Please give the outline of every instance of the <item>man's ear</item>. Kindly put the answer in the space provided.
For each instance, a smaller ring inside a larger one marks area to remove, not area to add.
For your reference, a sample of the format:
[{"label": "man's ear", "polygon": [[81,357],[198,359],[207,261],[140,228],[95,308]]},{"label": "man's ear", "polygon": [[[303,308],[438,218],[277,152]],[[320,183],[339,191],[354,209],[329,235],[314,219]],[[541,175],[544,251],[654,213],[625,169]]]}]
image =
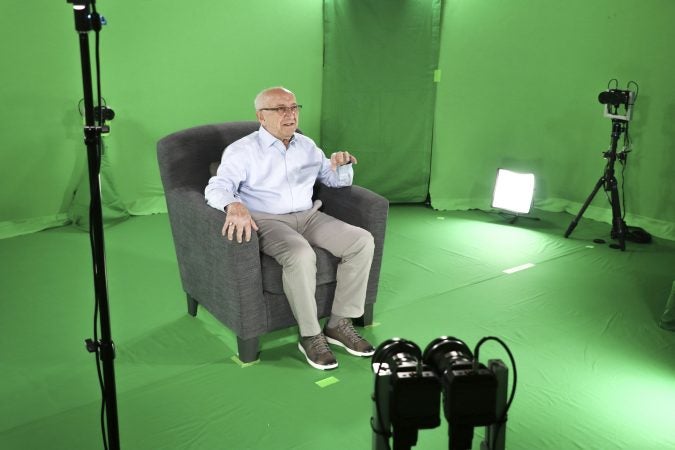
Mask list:
[{"label": "man's ear", "polygon": [[264,119],[263,112],[261,111],[256,111],[256,117],[258,121],[262,124],[264,124]]}]

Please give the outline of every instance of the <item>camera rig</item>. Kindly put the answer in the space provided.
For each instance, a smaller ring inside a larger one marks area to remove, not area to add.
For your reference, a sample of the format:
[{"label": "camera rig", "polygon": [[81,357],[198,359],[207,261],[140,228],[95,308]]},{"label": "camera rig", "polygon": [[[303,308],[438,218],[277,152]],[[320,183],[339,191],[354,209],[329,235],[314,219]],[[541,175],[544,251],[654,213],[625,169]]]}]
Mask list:
[{"label": "camera rig", "polygon": [[[633,80],[628,83],[627,88],[633,84],[635,91],[628,89],[624,90],[618,89],[618,80],[613,79],[608,82],[608,89],[598,94],[598,101],[604,105],[604,115],[612,119],[612,128],[609,149],[602,154],[606,161],[604,173],[597,182],[594,188],[583,204],[579,212],[572,221],[563,235],[568,238],[576,227],[579,221],[601,187],[606,191],[612,210],[612,222],[611,237],[619,240],[618,244],[611,244],[611,248],[625,250],[625,242],[628,236],[628,227],[624,220],[625,206],[621,212],[621,200],[618,189],[618,184],[615,174],[615,164],[617,160],[625,167],[627,160],[627,156],[630,151],[630,140],[628,132],[628,128],[632,113],[633,106],[637,98],[638,86]],[[617,152],[619,138],[624,135],[624,144],[622,149]]]},{"label": "camera rig", "polygon": [[[474,427],[486,426],[485,437],[481,444],[481,450],[504,450],[507,413],[515,393],[516,379],[515,362],[508,348],[499,338],[489,337],[483,338],[476,347],[474,356],[464,342],[453,337],[442,336],[432,341],[423,352],[413,342],[395,337],[384,342],[377,348],[372,360],[375,376],[373,416],[371,420],[373,450],[408,450],[417,444],[419,429],[431,429],[440,426],[441,393],[443,400],[443,411],[448,424],[448,448],[452,450],[471,449]],[[478,361],[478,349],[486,340],[496,340],[501,343],[509,354],[514,372],[511,396],[507,402],[508,369],[501,360],[489,360],[487,367]]]},{"label": "camera rig", "polygon": [[637,95],[635,91],[627,90],[623,90],[616,88],[609,88],[606,90],[601,92],[598,96],[599,102],[604,105],[604,116],[613,119],[622,120],[627,122],[631,120],[632,111]]}]

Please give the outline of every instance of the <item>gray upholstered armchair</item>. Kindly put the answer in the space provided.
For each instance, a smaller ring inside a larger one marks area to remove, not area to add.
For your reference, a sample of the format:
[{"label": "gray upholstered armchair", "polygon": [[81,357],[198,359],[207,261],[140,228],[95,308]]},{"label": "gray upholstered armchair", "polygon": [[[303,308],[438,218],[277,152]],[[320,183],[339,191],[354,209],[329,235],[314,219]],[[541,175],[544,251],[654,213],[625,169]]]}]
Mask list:
[{"label": "gray upholstered armchair", "polygon": [[[260,253],[257,236],[254,232],[250,242],[239,243],[227,240],[220,234],[226,214],[207,205],[204,198],[204,189],[211,175],[210,166],[220,161],[225,146],[258,129],[258,122],[233,122],[195,127],[177,132],[163,138],[157,144],[158,161],[163,184],[183,288],[187,295],[188,312],[194,317],[200,304],[237,335],[239,359],[244,362],[256,361],[259,351],[259,337],[269,332],[292,326],[296,323],[282,288],[281,267],[274,259]],[[381,196],[359,186],[332,188],[317,184],[314,195],[323,201],[322,211],[344,221],[371,231],[375,242],[375,252],[368,285],[364,316],[357,323],[361,325],[372,324],[373,308],[377,293],[388,207],[388,201]],[[317,256],[317,283],[316,298],[320,317],[327,317],[331,310],[338,259],[322,249],[315,248]]]}]

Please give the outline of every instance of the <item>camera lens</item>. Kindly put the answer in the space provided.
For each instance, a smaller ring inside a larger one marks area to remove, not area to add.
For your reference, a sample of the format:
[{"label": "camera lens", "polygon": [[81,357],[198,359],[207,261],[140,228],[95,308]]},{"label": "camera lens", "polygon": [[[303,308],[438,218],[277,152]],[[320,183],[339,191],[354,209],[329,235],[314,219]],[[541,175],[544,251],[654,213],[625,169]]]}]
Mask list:
[{"label": "camera lens", "polygon": [[462,341],[456,338],[444,336],[434,339],[425,349],[423,355],[423,361],[432,367],[438,375],[442,375],[451,367],[459,363],[466,363],[468,364],[473,362],[473,356],[467,345]]},{"label": "camera lens", "polygon": [[376,363],[380,364],[387,363],[391,369],[392,369],[404,362],[412,361],[413,362],[419,362],[422,358],[422,353],[419,347],[414,342],[399,338],[392,338],[381,343],[376,350],[372,358],[372,363]]},{"label": "camera lens", "polygon": [[598,99],[601,104],[607,104],[617,106],[624,104],[628,104],[629,98],[629,94],[625,91],[617,90],[611,89],[613,90],[603,91],[598,95]]}]

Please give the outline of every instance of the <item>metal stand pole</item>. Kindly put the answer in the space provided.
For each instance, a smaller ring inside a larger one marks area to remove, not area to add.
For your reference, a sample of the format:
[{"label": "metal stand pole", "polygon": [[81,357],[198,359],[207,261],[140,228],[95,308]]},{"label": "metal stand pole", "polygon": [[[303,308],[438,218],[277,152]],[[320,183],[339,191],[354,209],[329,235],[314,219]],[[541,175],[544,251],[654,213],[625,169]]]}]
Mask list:
[{"label": "metal stand pole", "polygon": [[87,148],[90,195],[90,229],[96,310],[99,314],[101,334],[100,340],[86,339],[88,351],[96,353],[102,365],[102,376],[101,383],[107,428],[104,432],[104,444],[108,450],[116,450],[120,449],[117,410],[114,364],[115,352],[111,334],[107,288],[100,182],[101,139],[102,127],[96,125],[93,97],[90,55],[88,32],[93,29],[100,30],[100,18],[90,13],[90,0],[67,0],[68,3],[73,3],[76,29],[79,35],[79,39],[82,73],[85,115],[84,140]]}]

